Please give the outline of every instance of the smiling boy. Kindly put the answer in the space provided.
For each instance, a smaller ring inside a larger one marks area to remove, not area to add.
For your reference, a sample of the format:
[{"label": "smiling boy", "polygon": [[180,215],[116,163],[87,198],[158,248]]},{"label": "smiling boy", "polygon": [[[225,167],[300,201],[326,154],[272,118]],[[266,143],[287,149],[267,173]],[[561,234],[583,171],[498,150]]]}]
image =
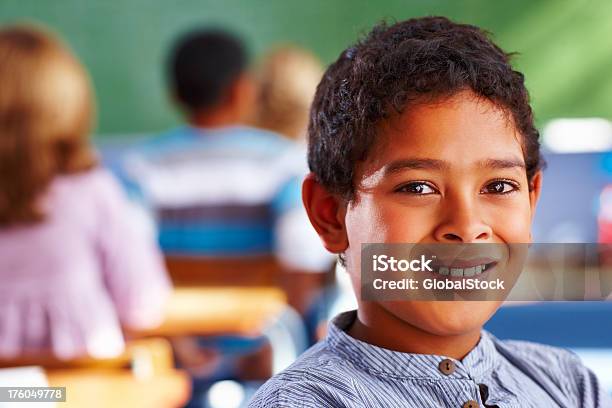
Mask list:
[{"label": "smiling boy", "polygon": [[531,343],[499,340],[481,328],[500,306],[500,301],[365,301],[359,297],[362,243],[477,244],[531,243],[531,225],[542,182],[538,136],[522,74],[512,69],[507,55],[476,27],[454,23],[439,16],[377,26],[365,39],[345,51],[326,72],[313,102],[309,132],[309,175],[303,184],[303,199],[311,221],[328,251],[340,254],[358,296],[358,310],[342,314],[331,322],[327,338],[302,355],[294,364],[262,386],[249,407],[602,407],[611,405],[595,376],[569,351]]}]

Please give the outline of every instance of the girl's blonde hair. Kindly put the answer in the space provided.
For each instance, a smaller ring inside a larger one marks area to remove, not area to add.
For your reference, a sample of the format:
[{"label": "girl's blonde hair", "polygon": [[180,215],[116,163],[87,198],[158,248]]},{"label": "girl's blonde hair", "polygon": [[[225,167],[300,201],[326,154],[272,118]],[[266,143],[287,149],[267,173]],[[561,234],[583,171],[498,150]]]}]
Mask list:
[{"label": "girl's blonde hair", "polygon": [[97,159],[88,139],[94,117],[93,94],[89,79],[83,67],[67,47],[57,37],[43,29],[28,25],[15,25],[0,28],[0,225],[9,225],[39,222],[44,215],[39,202],[41,195],[55,176],[83,171],[96,165]]},{"label": "girl's blonde hair", "polygon": [[275,49],[263,58],[259,74],[259,96],[257,106],[256,125],[263,128],[272,130],[293,139],[299,139],[305,136],[308,121],[310,106],[318,84],[323,74],[323,68],[321,63],[312,53],[294,46],[283,46]]}]

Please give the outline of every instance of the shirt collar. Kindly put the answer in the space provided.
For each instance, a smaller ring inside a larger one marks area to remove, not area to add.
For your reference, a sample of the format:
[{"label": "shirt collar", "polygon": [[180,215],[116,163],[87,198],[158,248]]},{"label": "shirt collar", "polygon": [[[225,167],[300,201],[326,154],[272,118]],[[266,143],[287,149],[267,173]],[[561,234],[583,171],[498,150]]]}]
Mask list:
[{"label": "shirt collar", "polygon": [[[475,347],[460,361],[442,355],[414,354],[395,351],[372,345],[356,339],[347,334],[345,330],[349,328],[357,317],[356,311],[349,311],[336,316],[330,324],[326,340],[327,346],[337,355],[349,361],[354,365],[374,374],[388,377],[438,380],[448,378],[465,379],[470,378],[478,381],[489,372],[497,367],[500,362],[500,357],[496,349],[493,336],[485,330],[481,330],[481,338]],[[439,363],[446,359],[451,359],[455,364],[455,370],[451,375],[445,375],[439,370]]]}]

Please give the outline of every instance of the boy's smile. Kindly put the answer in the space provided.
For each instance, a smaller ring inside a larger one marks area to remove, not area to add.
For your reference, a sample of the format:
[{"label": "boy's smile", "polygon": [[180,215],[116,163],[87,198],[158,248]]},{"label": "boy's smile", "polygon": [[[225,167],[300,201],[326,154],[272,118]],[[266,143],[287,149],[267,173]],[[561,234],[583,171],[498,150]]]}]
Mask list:
[{"label": "boy's smile", "polygon": [[[521,134],[515,128],[510,116],[490,102],[466,91],[434,103],[408,107],[404,113],[388,121],[380,130],[380,141],[372,150],[367,161],[356,167],[355,199],[347,204],[344,218],[348,245],[344,253],[356,293],[360,287],[361,243],[498,243],[527,243],[531,241],[531,223],[540,187],[541,175],[537,173],[529,184],[526,174]],[[363,326],[357,334],[361,337],[368,332],[366,341],[378,340],[370,338],[371,334],[389,332],[383,341],[390,348],[411,346],[400,340],[397,344],[392,333],[420,333],[426,336],[467,336],[476,342],[482,326],[495,311],[501,302],[360,302],[359,319]]]}]

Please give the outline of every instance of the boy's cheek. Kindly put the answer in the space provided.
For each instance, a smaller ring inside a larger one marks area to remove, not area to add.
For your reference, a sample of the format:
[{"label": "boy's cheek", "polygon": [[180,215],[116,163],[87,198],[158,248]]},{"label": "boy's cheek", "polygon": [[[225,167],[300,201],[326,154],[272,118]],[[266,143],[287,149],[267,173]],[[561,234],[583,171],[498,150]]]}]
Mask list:
[{"label": "boy's cheek", "polygon": [[379,243],[415,243],[422,242],[432,235],[435,228],[436,219],[431,207],[424,207],[407,209],[405,206],[397,205],[390,205],[381,209],[378,229],[382,232]]},{"label": "boy's cheek", "polygon": [[426,210],[408,211],[400,206],[386,205],[382,202],[378,205],[372,201],[361,205],[353,211],[347,214],[347,231],[349,242],[349,247],[359,246],[363,243],[409,243],[420,242],[428,236],[433,227],[431,214]]},{"label": "boy's cheek", "polygon": [[385,218],[384,212],[370,196],[361,196],[357,204],[351,204],[347,210],[346,217],[346,230],[349,243],[349,250],[356,247],[360,247],[362,243],[374,243],[383,242],[384,236],[386,235]]},{"label": "boy's cheek", "polygon": [[526,205],[518,205],[510,211],[501,211],[497,209],[492,210],[489,215],[491,220],[491,225],[494,235],[500,238],[502,242],[513,243],[525,243],[529,242],[531,235],[531,222],[532,220],[530,207]]}]

